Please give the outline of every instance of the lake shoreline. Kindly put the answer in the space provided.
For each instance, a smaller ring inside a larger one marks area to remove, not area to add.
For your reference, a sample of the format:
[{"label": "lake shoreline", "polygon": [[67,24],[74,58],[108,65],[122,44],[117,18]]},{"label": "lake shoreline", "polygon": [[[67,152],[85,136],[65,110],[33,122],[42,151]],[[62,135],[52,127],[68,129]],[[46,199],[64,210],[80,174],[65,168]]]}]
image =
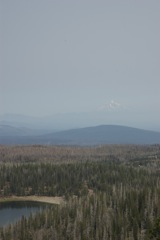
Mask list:
[{"label": "lake shoreline", "polygon": [[63,197],[57,197],[41,196],[37,196],[33,195],[31,196],[12,196],[4,197],[0,197],[0,203],[2,202],[6,202],[21,201],[28,201],[39,202],[43,203],[58,204],[58,205],[64,202],[64,201]]}]

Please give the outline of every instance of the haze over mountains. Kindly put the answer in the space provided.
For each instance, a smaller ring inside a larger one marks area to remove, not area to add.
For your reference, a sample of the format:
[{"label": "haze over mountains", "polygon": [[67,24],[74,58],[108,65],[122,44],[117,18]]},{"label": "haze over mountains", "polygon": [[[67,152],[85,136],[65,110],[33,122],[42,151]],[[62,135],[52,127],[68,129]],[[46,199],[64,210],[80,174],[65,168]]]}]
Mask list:
[{"label": "haze over mountains", "polygon": [[[21,1],[2,1],[1,24],[3,38],[0,47],[2,65],[0,91],[0,115],[6,114],[0,117],[0,137],[23,137],[27,138],[66,130],[105,125],[128,126],[141,129],[160,131],[160,113],[159,109],[160,97],[159,91],[160,87],[159,52],[160,33],[159,29],[160,13],[159,15],[160,1],[144,1],[127,1],[127,4],[123,4],[119,1],[102,1],[100,5],[99,1],[62,1]],[[20,113],[28,116],[14,114]]]},{"label": "haze over mountains", "polygon": [[143,129],[156,131],[160,131],[160,127],[158,113],[159,113],[157,109],[157,116],[154,114],[152,114],[152,109],[150,109],[150,114],[148,114],[148,110],[140,108],[135,108],[132,106],[125,105],[117,101],[111,100],[101,105],[96,107],[90,111],[86,112],[78,112],[56,113],[52,115],[39,117],[35,116],[29,116],[18,114],[8,114],[0,115],[0,126],[5,125],[18,128],[25,128],[25,133],[28,129],[32,129],[31,133],[36,130],[38,135],[38,133],[44,133],[71,129],[102,125],[116,125],[129,126]]},{"label": "haze over mountains", "polygon": [[[117,124],[102,124],[96,125],[102,118],[105,122],[105,114],[101,113],[98,115],[93,112],[89,114],[69,114],[57,115],[50,117],[42,118],[34,117],[36,118],[27,117],[20,115],[7,115],[0,118],[0,144],[50,144],[77,145],[86,145],[109,144],[155,144],[160,143],[160,131],[155,131],[143,130],[138,128],[132,127],[128,127],[123,125]],[[112,113],[112,117],[118,116],[118,111]],[[112,106],[107,106],[107,109],[111,107],[116,107],[112,102]],[[109,122],[109,114],[107,119]],[[91,122],[91,126],[87,121]],[[88,123],[88,127],[84,126]],[[118,118],[119,123],[121,118]]]}]

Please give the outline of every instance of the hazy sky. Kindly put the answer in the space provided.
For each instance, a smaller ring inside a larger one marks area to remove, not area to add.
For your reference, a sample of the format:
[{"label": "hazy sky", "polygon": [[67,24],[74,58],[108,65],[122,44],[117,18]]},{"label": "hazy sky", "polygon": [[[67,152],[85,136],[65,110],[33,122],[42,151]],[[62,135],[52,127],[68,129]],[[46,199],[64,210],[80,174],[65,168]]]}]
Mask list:
[{"label": "hazy sky", "polygon": [[35,116],[41,116],[67,112],[84,112],[93,111],[112,100],[123,105],[136,109],[141,109],[154,116],[160,120],[160,0],[154,0],[61,0],[0,0],[1,29],[0,32],[0,63],[1,67],[0,84],[0,114],[11,113],[16,113]]}]

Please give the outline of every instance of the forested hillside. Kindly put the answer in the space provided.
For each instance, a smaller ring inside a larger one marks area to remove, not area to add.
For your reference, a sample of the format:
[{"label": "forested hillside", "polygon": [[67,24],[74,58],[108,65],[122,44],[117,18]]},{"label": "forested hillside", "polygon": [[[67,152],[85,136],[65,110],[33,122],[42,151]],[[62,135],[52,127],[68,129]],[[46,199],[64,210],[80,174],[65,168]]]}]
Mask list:
[{"label": "forested hillside", "polygon": [[63,240],[85,240],[89,239],[104,240],[108,239],[113,240],[136,240],[159,239],[155,226],[155,222],[160,215],[160,145],[146,146],[117,146],[111,145],[88,148],[72,147],[46,147],[42,146],[14,147],[7,147],[1,146],[0,167],[0,191],[1,199],[14,195],[21,196],[35,195],[56,196],[62,196],[65,202],[59,206],[52,205],[53,207],[27,219],[23,217],[17,224],[0,229],[0,240],[23,239],[25,240],[30,239],[43,240],[48,239]]}]

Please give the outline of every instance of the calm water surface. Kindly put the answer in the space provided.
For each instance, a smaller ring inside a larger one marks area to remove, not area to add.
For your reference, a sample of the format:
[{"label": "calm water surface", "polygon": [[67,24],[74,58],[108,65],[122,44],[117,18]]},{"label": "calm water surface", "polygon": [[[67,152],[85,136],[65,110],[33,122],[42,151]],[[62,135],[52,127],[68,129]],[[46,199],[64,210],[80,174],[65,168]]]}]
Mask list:
[{"label": "calm water surface", "polygon": [[37,212],[42,210],[47,207],[47,204],[40,203],[34,202],[16,201],[18,202],[10,202],[0,203],[0,227],[6,226],[6,225],[15,223],[16,222],[21,219],[22,216],[29,217],[31,213],[33,214],[37,213]]}]

